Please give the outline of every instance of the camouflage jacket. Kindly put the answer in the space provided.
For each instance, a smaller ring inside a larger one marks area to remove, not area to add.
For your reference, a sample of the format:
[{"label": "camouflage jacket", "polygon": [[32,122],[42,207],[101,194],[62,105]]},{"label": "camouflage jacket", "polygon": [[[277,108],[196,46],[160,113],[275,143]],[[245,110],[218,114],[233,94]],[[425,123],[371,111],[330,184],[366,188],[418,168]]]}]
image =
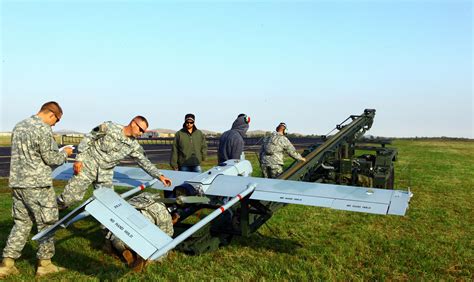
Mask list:
[{"label": "camouflage jacket", "polygon": [[264,138],[262,146],[260,150],[260,164],[265,166],[278,165],[284,165],[284,153],[286,153],[293,158],[298,160],[302,160],[303,158],[295,149],[287,137],[276,132],[273,132],[272,135],[268,136]]},{"label": "camouflage jacket", "polygon": [[96,127],[87,135],[82,140],[78,147],[78,151],[79,153],[76,158],[76,161],[87,161],[91,158],[97,162],[100,168],[107,169],[111,169],[120,163],[121,160],[128,156],[133,158],[138,164],[143,169],[154,178],[159,178],[162,174],[150,161],[145,155],[145,153],[142,147],[135,138],[128,137],[124,135],[123,130],[124,127],[109,121],[102,124]]},{"label": "camouflage jacket", "polygon": [[131,198],[128,202],[134,207],[138,210],[150,221],[160,228],[164,232],[170,236],[172,236],[174,231],[173,228],[171,216],[168,211],[164,204],[157,201],[161,198],[159,194],[153,194],[145,192]]},{"label": "camouflage jacket", "polygon": [[66,152],[58,150],[58,146],[53,137],[51,126],[43,122],[37,115],[33,115],[17,124],[13,130],[12,135],[11,157],[10,170],[9,187],[14,188],[24,188],[45,187],[52,186],[52,181],[51,174],[52,170],[50,166],[63,164],[67,160],[67,156]]}]

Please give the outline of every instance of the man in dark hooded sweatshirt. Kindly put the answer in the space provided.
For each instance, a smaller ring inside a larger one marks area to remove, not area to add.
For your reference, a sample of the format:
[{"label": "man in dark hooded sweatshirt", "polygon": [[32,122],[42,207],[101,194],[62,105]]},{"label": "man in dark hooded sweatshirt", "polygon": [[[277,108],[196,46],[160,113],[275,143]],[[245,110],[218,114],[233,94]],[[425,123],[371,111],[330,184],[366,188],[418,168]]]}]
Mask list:
[{"label": "man in dark hooded sweatshirt", "polygon": [[240,114],[237,118],[233,123],[231,129],[223,133],[219,141],[218,158],[218,162],[221,163],[226,161],[230,159],[240,159],[243,152],[244,146],[244,141],[243,137],[245,137],[246,133],[249,129],[250,117],[244,114]]}]

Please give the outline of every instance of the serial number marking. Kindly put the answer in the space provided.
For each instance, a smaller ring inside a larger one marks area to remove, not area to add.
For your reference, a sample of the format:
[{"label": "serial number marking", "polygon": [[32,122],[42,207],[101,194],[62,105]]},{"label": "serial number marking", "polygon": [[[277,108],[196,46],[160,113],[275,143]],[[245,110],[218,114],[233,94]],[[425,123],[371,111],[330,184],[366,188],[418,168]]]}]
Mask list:
[{"label": "serial number marking", "polygon": [[371,209],[371,207],[370,206],[366,206],[356,205],[347,204],[346,207],[350,208],[365,209]]},{"label": "serial number marking", "polygon": [[123,203],[118,203],[120,204],[114,205],[114,207],[115,209],[123,205],[121,204]]},{"label": "serial number marking", "polygon": [[281,200],[297,201],[302,201],[302,198],[294,198],[284,197],[280,197]]},{"label": "serial number marking", "polygon": [[133,238],[134,236],[131,232],[127,230],[121,225],[112,218],[109,219],[112,224],[116,223],[115,224],[115,226],[126,234],[129,238]]},{"label": "serial number marking", "polygon": [[124,232],[128,237],[133,238],[133,234],[132,234],[127,230],[124,231]]},{"label": "serial number marking", "polygon": [[121,230],[123,231],[124,229],[124,227],[118,223],[115,223],[115,226]]}]

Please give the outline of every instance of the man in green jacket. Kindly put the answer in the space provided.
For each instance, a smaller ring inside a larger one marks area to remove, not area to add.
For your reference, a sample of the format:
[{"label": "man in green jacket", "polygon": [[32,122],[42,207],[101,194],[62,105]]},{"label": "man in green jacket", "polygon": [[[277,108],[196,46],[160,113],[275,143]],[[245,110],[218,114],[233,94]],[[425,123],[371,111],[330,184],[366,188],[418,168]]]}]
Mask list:
[{"label": "man in green jacket", "polygon": [[201,168],[200,166],[201,162],[205,160],[207,155],[207,144],[205,136],[202,132],[195,127],[195,114],[185,114],[185,121],[182,129],[176,132],[172,148],[170,163],[171,167],[175,170],[195,172],[201,172]]}]

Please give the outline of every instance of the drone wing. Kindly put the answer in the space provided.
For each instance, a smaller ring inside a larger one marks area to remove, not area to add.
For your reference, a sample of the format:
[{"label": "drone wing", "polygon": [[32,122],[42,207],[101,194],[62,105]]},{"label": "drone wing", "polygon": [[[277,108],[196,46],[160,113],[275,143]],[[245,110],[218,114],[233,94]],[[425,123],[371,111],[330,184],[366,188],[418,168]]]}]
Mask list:
[{"label": "drone wing", "polygon": [[[138,167],[130,167],[116,166],[114,170],[113,184],[117,186],[137,187],[138,186],[145,182],[151,181],[153,178],[142,169]],[[151,188],[163,190],[172,191],[174,187],[180,185],[185,181],[194,177],[200,173],[169,170],[160,170],[166,177],[170,178],[172,182],[172,186],[166,187],[159,181],[152,185]],[[60,166],[53,171],[52,176],[54,179],[61,180],[69,180],[73,175],[73,163],[67,163]]]},{"label": "drone wing", "polygon": [[330,208],[334,209],[379,214],[405,215],[411,195],[410,191],[393,190],[326,184],[263,178],[230,176],[226,175],[219,175],[206,191],[206,195],[235,197],[243,188],[252,183],[256,183],[256,190],[251,194],[250,199],[313,206]]},{"label": "drone wing", "polygon": [[110,189],[101,188],[94,191],[94,196],[95,200],[88,204],[85,208],[91,215],[104,225],[114,234],[127,244],[132,249],[144,258],[148,258],[164,245],[172,241],[172,238],[162,231],[158,227],[148,220],[138,211],[124,200],[120,196]]}]

